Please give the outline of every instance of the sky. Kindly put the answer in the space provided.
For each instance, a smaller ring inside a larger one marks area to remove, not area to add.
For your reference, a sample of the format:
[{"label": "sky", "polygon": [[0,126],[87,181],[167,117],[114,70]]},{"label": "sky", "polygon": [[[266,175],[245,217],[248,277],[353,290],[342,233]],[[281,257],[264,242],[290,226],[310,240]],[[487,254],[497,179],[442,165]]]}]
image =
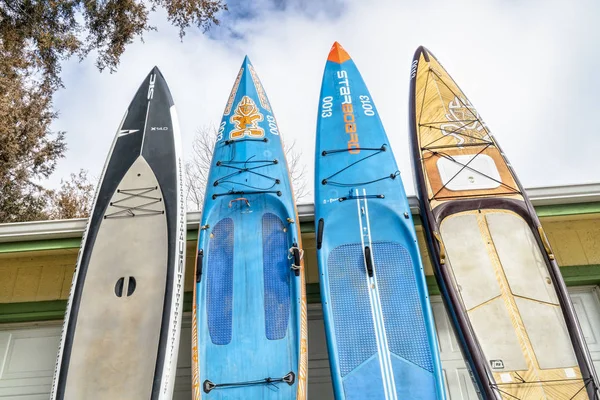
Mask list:
[{"label": "sky", "polygon": [[414,194],[408,132],[408,91],[410,67],[414,51],[423,44],[437,57],[470,99],[502,147],[526,188],[600,182],[600,131],[595,125],[600,109],[600,30],[595,26],[600,4],[597,0],[470,1],[336,0],[236,0],[228,2],[230,11],[221,14],[222,24],[206,33],[190,28],[181,42],[177,29],[169,25],[162,9],[151,15],[151,21],[159,31],[145,33],[143,43],[137,40],[126,49],[116,73],[98,72],[93,55],[80,63],[76,58],[63,63],[64,88],[55,95],[54,107],[60,113],[52,129],[66,131],[68,150],[47,185],[53,188],[71,173],[86,169],[92,177],[99,177],[118,125],[137,88],[154,65],[160,68],[169,86],[177,108],[181,129],[184,158],[190,160],[192,142],[199,129],[219,124],[230,91],[244,56],[248,55],[261,79],[286,142],[295,141],[306,167],[308,194],[299,203],[312,203],[315,131],[321,81],[328,52],[334,41],[339,41],[357,64],[375,102],[399,166],[407,194]]}]

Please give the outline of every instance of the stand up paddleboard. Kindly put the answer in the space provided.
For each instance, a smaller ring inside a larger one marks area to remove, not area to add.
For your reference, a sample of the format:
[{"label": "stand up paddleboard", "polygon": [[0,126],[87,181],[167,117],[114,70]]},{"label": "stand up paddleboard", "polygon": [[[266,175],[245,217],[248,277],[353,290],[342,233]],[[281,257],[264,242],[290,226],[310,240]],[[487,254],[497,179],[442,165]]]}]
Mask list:
[{"label": "stand up paddleboard", "polygon": [[117,132],[97,190],[93,209],[83,238],[67,308],[50,399],[171,399],[176,370],[183,295],[185,220],[184,198],[181,169],[179,129],[174,104],[165,80],[156,66],[146,78],[133,99]]},{"label": "stand up paddleboard", "polygon": [[300,228],[280,134],[269,102],[257,74],[247,57],[239,71],[225,109],[213,155],[202,215],[196,265],[192,329],[193,399],[305,399],[307,372],[307,314]]},{"label": "stand up paddleboard", "polygon": [[427,49],[421,47],[416,50],[411,70],[410,103],[410,122],[414,167],[424,223],[437,280],[477,388],[485,399],[547,399],[557,400],[598,398],[597,383],[594,368],[565,285],[546,236],[532,206],[507,159],[477,111],[443,67]]},{"label": "stand up paddleboard", "polygon": [[398,169],[374,103],[357,68],[345,50],[336,42],[329,53],[322,84],[318,118],[316,149],[315,206],[318,256],[322,302],[335,399],[444,399],[445,395],[434,323],[428,297],[428,293],[411,214]]}]

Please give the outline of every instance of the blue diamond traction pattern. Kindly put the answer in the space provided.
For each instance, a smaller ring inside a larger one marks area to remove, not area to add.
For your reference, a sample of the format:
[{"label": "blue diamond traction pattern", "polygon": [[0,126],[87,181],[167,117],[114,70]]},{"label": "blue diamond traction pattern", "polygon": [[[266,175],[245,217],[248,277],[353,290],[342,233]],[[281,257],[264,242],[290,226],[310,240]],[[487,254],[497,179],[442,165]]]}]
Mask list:
[{"label": "blue diamond traction pattern", "polygon": [[389,348],[391,352],[431,372],[433,371],[433,362],[426,329],[415,276],[415,269],[410,254],[406,248],[399,243],[389,242],[374,242],[372,250],[376,274]]},{"label": "blue diamond traction pattern", "polygon": [[234,226],[232,218],[224,218],[216,224],[212,230],[209,245],[207,268],[207,317],[208,327],[212,343],[219,345],[225,345],[231,342],[232,334],[233,277],[233,262]]},{"label": "blue diamond traction pattern", "polygon": [[368,286],[364,264],[364,258],[361,244],[357,243],[338,246],[328,256],[328,271],[331,300],[340,370],[342,377],[349,373],[377,352],[376,340],[368,291]]},{"label": "blue diamond traction pattern", "polygon": [[288,260],[288,249],[283,221],[273,213],[264,213],[262,220],[263,245],[264,297],[265,325],[266,337],[270,340],[283,339],[286,334],[290,313],[290,260]]}]

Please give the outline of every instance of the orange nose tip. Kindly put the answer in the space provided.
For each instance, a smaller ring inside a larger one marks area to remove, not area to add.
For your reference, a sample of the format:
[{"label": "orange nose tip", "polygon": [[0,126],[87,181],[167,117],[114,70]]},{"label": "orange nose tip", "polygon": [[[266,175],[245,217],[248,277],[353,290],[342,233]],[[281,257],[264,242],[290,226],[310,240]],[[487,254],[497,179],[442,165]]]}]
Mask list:
[{"label": "orange nose tip", "polygon": [[341,45],[336,41],[333,45],[328,56],[328,61],[336,62],[336,63],[340,64],[352,58],[349,55]]}]

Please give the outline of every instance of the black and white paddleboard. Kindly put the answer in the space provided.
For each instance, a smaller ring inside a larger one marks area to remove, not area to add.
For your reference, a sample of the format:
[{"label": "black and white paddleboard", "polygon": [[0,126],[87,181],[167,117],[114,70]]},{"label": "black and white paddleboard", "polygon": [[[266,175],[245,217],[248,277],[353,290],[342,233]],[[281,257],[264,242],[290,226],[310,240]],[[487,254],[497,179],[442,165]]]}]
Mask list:
[{"label": "black and white paddleboard", "polygon": [[83,239],[69,297],[50,399],[171,399],[175,377],[182,309],[185,250],[185,214],[179,127],[174,104],[167,85],[160,71],[155,66],[140,86],[124,117],[114,140],[97,190],[93,209]]}]

